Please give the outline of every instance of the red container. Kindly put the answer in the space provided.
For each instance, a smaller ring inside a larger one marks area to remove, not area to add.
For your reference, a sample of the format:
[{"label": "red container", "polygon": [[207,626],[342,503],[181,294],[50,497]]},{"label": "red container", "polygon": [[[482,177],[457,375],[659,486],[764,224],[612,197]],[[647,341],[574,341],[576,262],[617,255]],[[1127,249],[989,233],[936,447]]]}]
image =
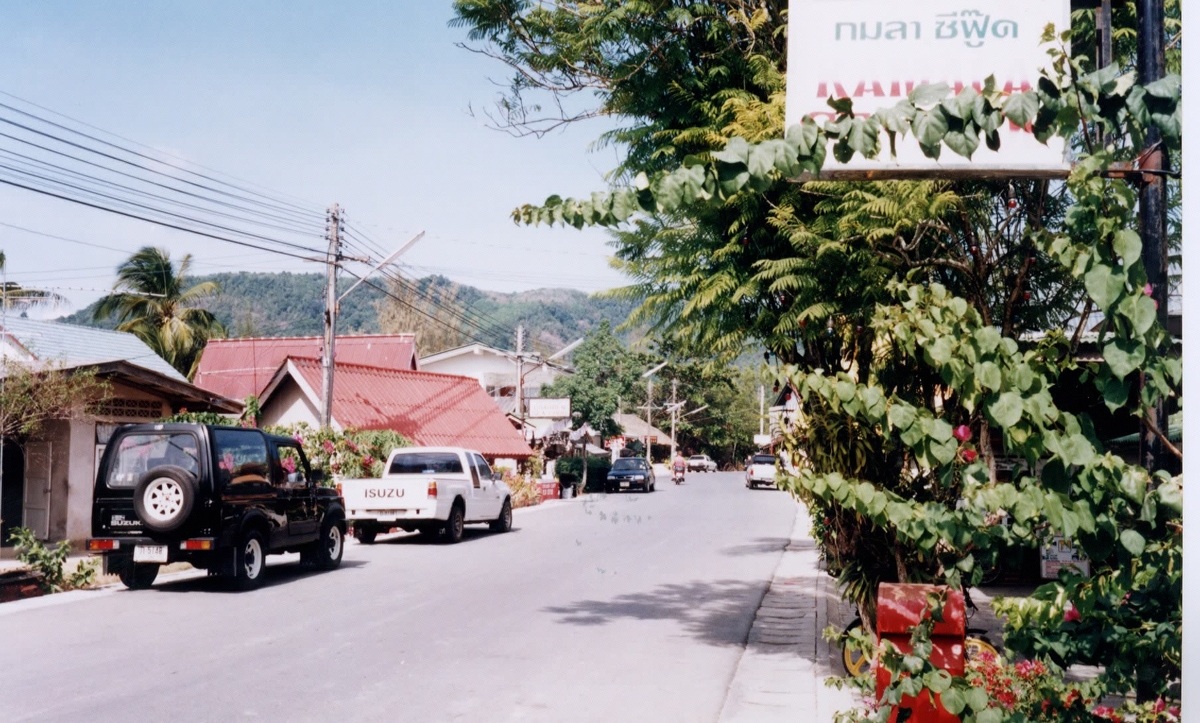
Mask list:
[{"label": "red container", "polygon": [[[930,585],[883,583],[879,589],[876,629],[880,639],[876,642],[890,641],[902,652],[910,652],[911,628],[919,624],[928,607],[927,596],[940,588]],[[943,621],[934,625],[931,638],[933,649],[930,662],[954,676],[963,676],[965,667],[964,648],[966,625],[965,607],[962,592],[943,587],[948,593],[943,610]],[[945,710],[936,695],[932,701],[927,691],[915,698],[908,696],[903,697],[899,706],[912,709],[911,723],[959,723],[959,717]],[[890,674],[880,666],[876,666],[877,682],[877,698],[881,699],[884,691],[890,682]],[[890,721],[895,722],[898,717],[898,710],[893,710]]]}]

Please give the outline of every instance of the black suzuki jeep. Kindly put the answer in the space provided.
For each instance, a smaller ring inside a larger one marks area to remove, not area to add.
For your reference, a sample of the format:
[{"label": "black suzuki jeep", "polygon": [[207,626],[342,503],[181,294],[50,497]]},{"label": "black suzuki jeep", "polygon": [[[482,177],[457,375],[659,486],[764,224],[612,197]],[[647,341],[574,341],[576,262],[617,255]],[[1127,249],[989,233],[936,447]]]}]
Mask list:
[{"label": "black suzuki jeep", "polygon": [[300,551],[302,562],[328,570],[340,565],[346,528],[344,503],[335,489],[318,486],[321,474],[311,470],[298,442],[252,429],[194,424],[168,423],[122,426],[114,433],[104,452],[95,483],[91,538],[87,550],[104,554],[104,572],[118,574],[125,585],[135,589],[151,586],[161,565],[183,560],[214,575],[232,576],[239,588],[248,589],[261,583],[266,555]]}]

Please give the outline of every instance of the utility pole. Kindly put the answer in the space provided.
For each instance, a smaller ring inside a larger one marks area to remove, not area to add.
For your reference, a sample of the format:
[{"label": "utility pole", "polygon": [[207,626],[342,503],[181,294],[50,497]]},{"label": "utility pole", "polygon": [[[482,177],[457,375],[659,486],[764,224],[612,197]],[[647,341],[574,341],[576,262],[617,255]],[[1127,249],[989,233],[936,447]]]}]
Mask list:
[{"label": "utility pole", "polygon": [[759,387],[760,423],[760,430],[759,435],[761,436],[765,434],[764,426],[765,420],[765,387],[761,383]]},{"label": "utility pole", "polygon": [[[1142,261],[1157,309],[1158,322],[1164,330],[1168,328],[1169,304],[1169,260],[1167,243],[1167,193],[1165,172],[1169,169],[1169,159],[1163,147],[1160,131],[1152,126],[1147,129],[1145,144],[1139,165],[1142,172],[1139,202]],[[1138,82],[1144,86],[1162,78],[1165,73],[1164,0],[1137,0],[1138,42],[1137,62]],[[1163,435],[1169,434],[1169,409],[1163,401],[1147,411],[1141,427],[1140,459],[1144,467],[1151,473],[1167,467],[1168,453],[1154,429]],[[1138,385],[1144,387],[1144,379]]]},{"label": "utility pole", "polygon": [[670,458],[673,462],[676,456],[676,425],[679,406],[676,404],[677,392],[677,379],[672,379],[671,412],[672,412],[671,425],[671,451]]},{"label": "utility pole", "polygon": [[524,339],[524,332],[523,325],[518,325],[516,341],[516,365],[517,373],[515,395],[516,407],[516,411],[521,423],[521,431],[523,438],[525,435],[525,420],[523,386],[524,366],[524,357],[523,353]]},{"label": "utility pole", "polygon": [[331,427],[334,377],[336,322],[338,301],[336,287],[337,273],[341,259],[341,234],[342,214],[339,205],[335,203],[327,212],[327,232],[329,243],[327,262],[326,306],[324,314],[324,350],[322,363],[323,379],[323,388],[321,418],[322,428]]},{"label": "utility pole", "polygon": [[646,425],[647,427],[644,442],[647,462],[652,464],[652,458],[650,446],[651,415],[653,406],[652,376],[647,376],[647,392],[646,415]]}]

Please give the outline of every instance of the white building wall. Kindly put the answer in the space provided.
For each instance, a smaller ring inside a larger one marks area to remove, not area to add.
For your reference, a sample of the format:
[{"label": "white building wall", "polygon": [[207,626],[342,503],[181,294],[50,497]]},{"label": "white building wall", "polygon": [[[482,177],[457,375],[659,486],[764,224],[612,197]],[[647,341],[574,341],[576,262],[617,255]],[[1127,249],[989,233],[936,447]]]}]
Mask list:
[{"label": "white building wall", "polygon": [[298,386],[290,377],[280,382],[280,387],[272,394],[266,405],[261,410],[261,422],[263,426],[286,425],[304,422],[314,426],[319,426],[320,422],[319,410],[311,403]]}]

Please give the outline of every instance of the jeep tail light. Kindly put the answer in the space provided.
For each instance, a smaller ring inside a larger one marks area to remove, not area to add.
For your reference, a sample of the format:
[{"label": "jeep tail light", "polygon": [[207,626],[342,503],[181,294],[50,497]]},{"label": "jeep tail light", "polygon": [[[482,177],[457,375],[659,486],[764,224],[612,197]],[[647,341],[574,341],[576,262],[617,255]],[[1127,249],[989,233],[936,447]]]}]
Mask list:
[{"label": "jeep tail light", "polygon": [[429,481],[427,488],[427,496],[431,498],[436,498],[438,494],[437,483],[436,481]]},{"label": "jeep tail light", "polygon": [[213,549],[213,539],[189,539],[181,542],[180,549],[186,551],[209,550]]},{"label": "jeep tail light", "polygon": [[340,482],[335,485],[336,492],[339,497],[343,497],[343,490],[342,485]]},{"label": "jeep tail light", "polygon": [[87,542],[87,547],[88,551],[106,551],[118,549],[120,546],[119,540],[109,539],[89,539]]}]

